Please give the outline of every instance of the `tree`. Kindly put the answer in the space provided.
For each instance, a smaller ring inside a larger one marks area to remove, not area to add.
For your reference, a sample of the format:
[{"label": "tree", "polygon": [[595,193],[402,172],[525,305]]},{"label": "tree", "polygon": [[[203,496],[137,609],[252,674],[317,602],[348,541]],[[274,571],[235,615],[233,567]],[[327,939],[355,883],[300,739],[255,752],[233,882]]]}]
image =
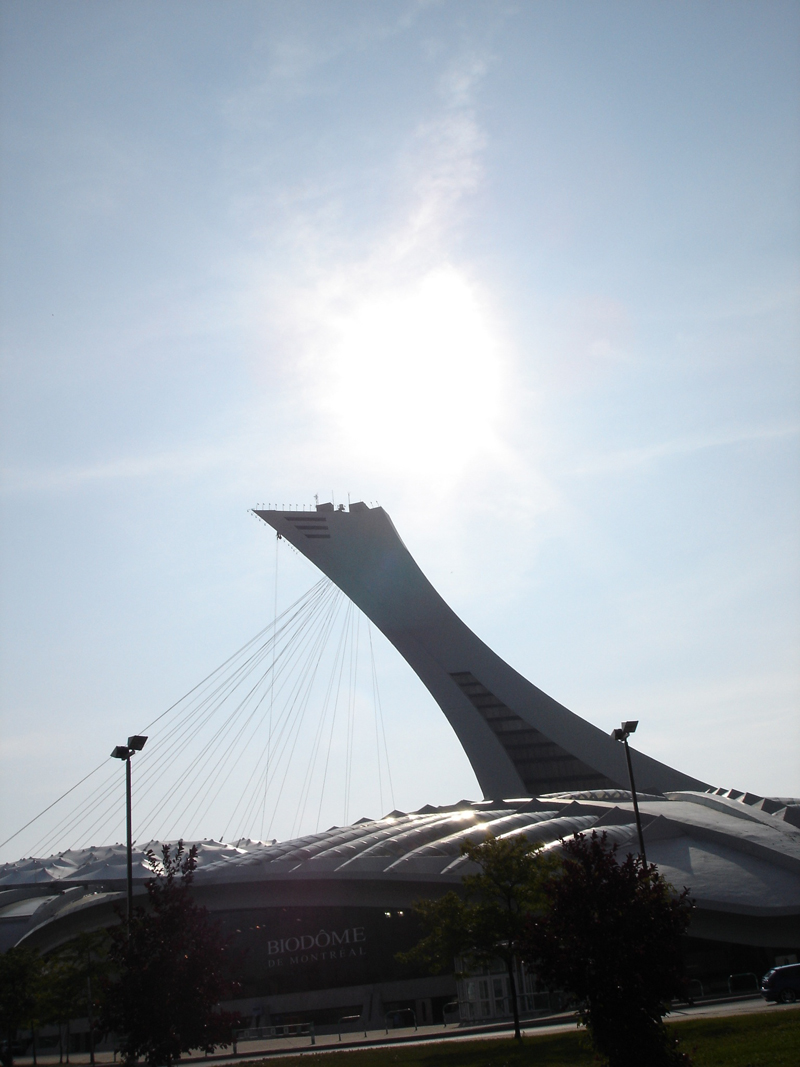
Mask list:
[{"label": "tree", "polygon": [[32,1026],[36,1015],[41,974],[41,960],[39,956],[24,946],[15,946],[0,955],[0,1038],[3,1042],[2,1049],[2,1067],[9,1067],[13,1062],[13,1053],[18,1030]]},{"label": "tree", "polygon": [[66,1062],[69,1063],[70,1020],[82,1014],[80,993],[71,963],[58,954],[54,954],[44,961],[42,991],[42,1015],[45,1022],[58,1026],[59,1032],[59,1063],[63,1063],[64,1055],[63,1027],[66,1027]]},{"label": "tree", "polygon": [[129,926],[123,923],[110,929],[110,960],[118,973],[107,989],[103,1026],[121,1036],[121,1050],[129,1062],[143,1055],[152,1067],[171,1064],[184,1052],[197,1048],[211,1053],[217,1045],[228,1045],[237,1016],[216,1010],[220,1000],[231,990],[226,978],[226,945],[208,912],[191,898],[190,889],[198,855],[195,845],[187,854],[181,840],[173,852],[168,844],[163,846],[160,861],[151,850],[146,855],[155,875],[147,884],[149,908],[135,907]]},{"label": "tree", "polygon": [[530,914],[542,906],[541,884],[553,868],[556,861],[541,854],[542,845],[532,844],[523,837],[497,838],[490,835],[481,843],[464,843],[460,852],[479,867],[479,872],[463,877],[463,898],[452,891],[435,900],[420,900],[414,906],[428,934],[409,952],[401,955],[402,961],[423,963],[438,972],[450,966],[455,956],[460,955],[481,966],[498,959],[504,963],[508,978],[516,1039],[521,1040],[515,968],[520,942],[527,930]]},{"label": "tree", "polygon": [[587,1028],[595,1051],[606,1057],[610,1067],[664,1067],[689,1061],[678,1052],[662,1021],[672,999],[685,989],[681,942],[693,907],[686,888],[679,894],[659,875],[657,868],[630,854],[620,863],[605,833],[580,834],[563,845],[563,866],[548,878],[543,888],[547,906],[543,915],[531,920],[521,952],[547,982],[571,993],[578,1000],[580,1019]]},{"label": "tree", "polygon": [[83,932],[48,956],[43,963],[41,998],[41,1019],[59,1026],[59,1063],[63,1056],[63,1045],[61,1039],[61,1026],[67,1025],[67,1062],[69,1062],[69,1023],[72,1018],[86,1016],[89,1022],[90,1044],[90,1062],[94,1063],[94,1044],[95,1024],[102,1012],[102,998],[109,969],[109,934],[104,930],[92,932]]}]

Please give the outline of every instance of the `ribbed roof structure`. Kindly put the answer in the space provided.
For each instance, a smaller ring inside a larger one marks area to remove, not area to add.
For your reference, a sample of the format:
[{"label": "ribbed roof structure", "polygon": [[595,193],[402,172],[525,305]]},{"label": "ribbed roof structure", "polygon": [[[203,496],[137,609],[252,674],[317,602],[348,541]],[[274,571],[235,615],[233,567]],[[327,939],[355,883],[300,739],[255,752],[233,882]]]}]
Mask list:
[{"label": "ribbed roof structure", "polygon": [[[498,801],[463,802],[445,807],[426,807],[411,813],[400,812],[284,842],[198,842],[199,861],[195,884],[199,893],[225,887],[227,906],[235,906],[237,887],[260,885],[269,898],[269,887],[290,884],[381,882],[385,888],[419,886],[421,894],[458,883],[471,866],[461,854],[461,844],[493,834],[502,837],[522,836],[551,848],[577,832],[604,831],[623,855],[636,850],[636,833],[630,794],[620,789]],[[800,937],[800,801],[768,799],[719,791],[712,793],[686,792],[639,798],[648,857],[676,888],[689,887],[699,913],[741,925],[747,917],[773,923],[775,944],[788,944]],[[0,934],[4,923],[13,920],[20,939],[69,914],[96,906],[120,894],[125,878],[125,848],[117,845],[59,854],[45,859],[27,859],[0,866]],[[142,850],[135,855],[135,878],[141,885],[151,874]],[[758,935],[739,932],[739,939],[764,937],[764,923]]]}]

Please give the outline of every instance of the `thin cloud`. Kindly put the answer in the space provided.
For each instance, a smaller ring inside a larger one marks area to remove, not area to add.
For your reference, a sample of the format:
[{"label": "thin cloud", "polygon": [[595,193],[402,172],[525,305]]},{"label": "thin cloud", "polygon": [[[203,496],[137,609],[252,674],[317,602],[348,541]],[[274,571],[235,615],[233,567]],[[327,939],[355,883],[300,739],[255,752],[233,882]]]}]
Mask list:
[{"label": "thin cloud", "polygon": [[149,478],[155,476],[183,476],[192,475],[222,466],[232,459],[230,449],[199,448],[155,455],[135,457],[122,457],[106,462],[62,468],[38,469],[6,468],[0,476],[0,484],[4,494],[46,491],[69,491],[93,483]]},{"label": "thin cloud", "polygon": [[743,443],[786,439],[800,434],[800,426],[784,426],[780,427],[765,427],[719,435],[694,435],[676,439],[658,444],[607,453],[579,464],[570,471],[575,475],[613,473],[648,465],[660,460],[710,449],[727,447]]},{"label": "thin cloud", "polygon": [[[498,411],[505,372],[504,342],[487,293],[452,255],[452,236],[469,211],[464,202],[479,186],[485,137],[474,113],[475,95],[487,68],[486,60],[469,54],[450,65],[438,82],[436,108],[418,127],[397,160],[395,186],[401,190],[394,217],[376,230],[368,249],[347,249],[339,225],[309,227],[301,212],[291,221],[289,243],[303,253],[295,277],[279,287],[278,315],[299,369],[298,387],[313,410],[319,411],[328,453],[333,440],[343,464],[388,467],[398,479],[419,482],[436,471],[436,485],[442,486],[442,467],[457,474],[473,456],[478,435],[485,441],[480,451],[503,465]],[[470,397],[460,397],[471,381],[484,403],[479,426],[468,412]],[[373,440],[372,456],[364,456],[363,437]],[[392,447],[374,448],[374,442],[390,436]]]}]

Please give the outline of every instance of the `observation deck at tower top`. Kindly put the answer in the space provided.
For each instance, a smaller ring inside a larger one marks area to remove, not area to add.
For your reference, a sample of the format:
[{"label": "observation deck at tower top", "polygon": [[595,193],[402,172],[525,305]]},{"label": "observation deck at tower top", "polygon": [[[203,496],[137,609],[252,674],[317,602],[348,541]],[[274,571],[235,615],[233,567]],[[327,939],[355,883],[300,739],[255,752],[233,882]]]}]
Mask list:
[{"label": "observation deck at tower top", "polygon": [[[629,787],[623,746],[542,691],[499,657],[468,628],[439,595],[410,554],[385,509],[358,502],[346,509],[321,503],[312,511],[257,510],[253,512],[312,562],[352,600],[397,649],[426,686],[452,726],[469,759],[485,798],[531,797],[570,791]],[[708,785],[631,748],[637,790],[659,795],[674,790],[705,790]]]}]

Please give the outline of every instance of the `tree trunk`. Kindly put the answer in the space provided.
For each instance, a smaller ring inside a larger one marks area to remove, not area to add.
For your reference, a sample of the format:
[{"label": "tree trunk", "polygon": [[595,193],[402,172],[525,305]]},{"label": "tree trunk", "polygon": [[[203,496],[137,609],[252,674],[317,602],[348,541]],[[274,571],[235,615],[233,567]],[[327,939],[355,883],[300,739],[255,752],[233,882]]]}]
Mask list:
[{"label": "tree trunk", "polygon": [[507,961],[507,967],[509,982],[510,997],[512,1005],[514,1024],[514,1036],[516,1040],[521,1041],[521,1035],[519,1015],[514,968],[514,960],[511,956]]},{"label": "tree trunk", "polygon": [[94,1030],[94,1024],[92,1006],[93,1008],[92,999],[91,976],[87,975],[87,1008],[89,1031],[90,1057],[90,1064],[95,1065]]}]

